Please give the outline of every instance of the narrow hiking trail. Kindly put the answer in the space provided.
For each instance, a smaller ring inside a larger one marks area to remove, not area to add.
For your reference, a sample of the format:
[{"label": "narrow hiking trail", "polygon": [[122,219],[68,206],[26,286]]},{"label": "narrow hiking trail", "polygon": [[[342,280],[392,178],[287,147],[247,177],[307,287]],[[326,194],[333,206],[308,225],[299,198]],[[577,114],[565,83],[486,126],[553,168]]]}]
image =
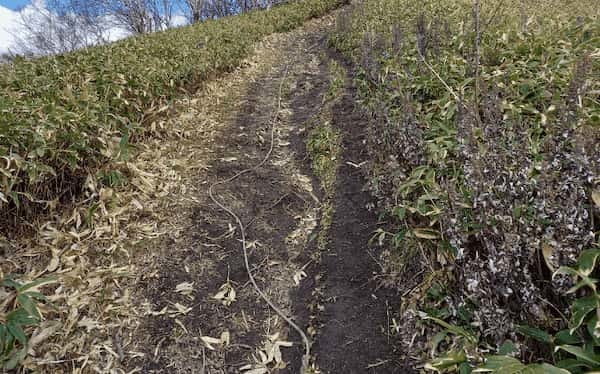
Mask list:
[{"label": "narrow hiking trail", "polygon": [[392,339],[389,335],[393,305],[392,294],[378,289],[375,279],[377,271],[376,255],[370,255],[369,241],[377,227],[376,214],[367,210],[371,199],[363,187],[366,183],[359,167],[367,162],[367,156],[363,141],[367,123],[356,109],[350,79],[345,77],[343,91],[332,107],[332,126],[341,133],[341,158],[338,165],[333,203],[333,215],[329,233],[330,244],[323,254],[322,268],[325,273],[324,290],[325,308],[322,315],[323,325],[316,343],[319,367],[326,373],[408,372],[409,370],[400,370],[399,356],[392,353]]},{"label": "narrow hiking trail", "polygon": [[[215,196],[241,219],[246,235],[250,269],[262,291],[307,334],[311,342],[310,373],[405,373],[390,334],[390,314],[394,307],[392,295],[379,289],[375,279],[378,268],[368,244],[377,223],[374,213],[366,210],[369,203],[360,167],[366,156],[363,152],[363,134],[366,128],[365,120],[355,108],[351,80],[344,74],[333,92],[335,71],[330,68],[337,57],[327,49],[327,34],[334,24],[334,16],[308,22],[299,30],[267,38],[242,68],[212,84],[184,105],[171,120],[184,123],[191,133],[171,145],[174,152],[187,155],[199,166],[179,179],[180,187],[169,212],[171,229],[167,236],[143,244],[152,254],[136,259],[145,269],[145,275],[137,280],[135,299],[142,319],[128,341],[134,341],[125,350],[139,353],[123,364],[131,370],[137,369],[145,373],[171,372],[218,373],[299,373],[305,350],[299,335],[259,297],[249,279],[244,261],[240,231],[233,218],[210,199],[208,187],[258,165],[271,148],[271,130],[275,129],[271,155],[262,166],[214,189]],[[314,156],[308,150],[309,138],[323,126],[341,135],[336,155],[328,160],[334,166],[330,182],[314,171]],[[117,354],[125,348],[116,343]]]}]

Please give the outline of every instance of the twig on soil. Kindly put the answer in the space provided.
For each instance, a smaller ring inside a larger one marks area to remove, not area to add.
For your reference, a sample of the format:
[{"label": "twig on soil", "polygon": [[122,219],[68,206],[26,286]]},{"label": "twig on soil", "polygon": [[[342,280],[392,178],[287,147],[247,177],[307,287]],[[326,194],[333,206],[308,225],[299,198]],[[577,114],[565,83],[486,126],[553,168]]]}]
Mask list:
[{"label": "twig on soil", "polygon": [[388,360],[379,361],[379,362],[373,364],[369,364],[366,368],[367,369],[375,368],[386,364],[391,361],[389,360],[389,358]]},{"label": "twig on soil", "polygon": [[387,324],[387,328],[386,333],[388,344],[390,344],[390,314],[389,303],[387,299],[386,301],[386,308]]},{"label": "twig on soil", "polygon": [[153,360],[154,362],[158,362],[157,360],[159,352],[160,347],[162,344],[166,339],[166,337],[162,337],[164,338],[161,338],[156,346],[154,353],[154,357]]},{"label": "twig on soil", "polygon": [[[206,374],[206,351],[204,346],[202,345],[200,345],[201,350],[202,354],[202,366],[200,372],[200,374]],[[201,336],[205,335],[202,333],[202,329],[199,329],[199,335]],[[229,276],[228,277],[229,279]]]},{"label": "twig on soil", "polygon": [[[261,262],[255,265],[251,268],[251,271],[254,275],[254,273],[258,273],[261,269],[261,268],[269,266],[268,265],[269,258],[267,255]],[[242,285],[241,288],[246,288],[248,285],[249,284],[253,283],[249,280]]]},{"label": "twig on soil", "polygon": [[242,249],[245,263],[246,271],[252,284],[259,295],[288,325],[298,332],[304,342],[305,348],[305,354],[302,359],[302,364],[300,374],[304,374],[308,368],[310,356],[310,342],[302,329],[287,316],[281,309],[276,306],[260,288],[257,284],[250,267],[247,248],[245,227],[240,218],[232,209],[221,202],[215,197],[214,190],[216,186],[229,183],[247,173],[255,171],[266,163],[271,156],[274,149],[275,131],[277,120],[276,120],[281,110],[282,94],[284,82],[288,74],[287,66],[285,72],[280,84],[277,102],[277,108],[271,120],[270,148],[261,162],[255,166],[241,171],[231,177],[213,184],[209,188],[209,195],[212,201],[223,210],[229,214],[236,222],[240,230],[240,234],[242,242]]},{"label": "twig on soil", "polygon": [[119,362],[123,362],[125,357],[124,354],[122,347],[121,340],[119,335],[118,333],[114,336],[113,343],[119,357]]},{"label": "twig on soil", "polygon": [[383,273],[385,272],[385,268],[383,264],[374,257],[372,253],[368,250],[366,250],[367,253],[376,264],[381,268],[381,272]]},{"label": "twig on soil", "polygon": [[38,365],[53,365],[60,364],[68,362],[80,361],[82,359],[66,359],[62,360],[54,360],[38,361],[34,362]]},{"label": "twig on soil", "polygon": [[[402,294],[402,297],[406,297],[416,289],[421,286],[421,284],[417,284],[406,291]],[[410,279],[407,283],[409,284],[415,279],[423,273],[424,273],[425,270],[421,270]]]}]

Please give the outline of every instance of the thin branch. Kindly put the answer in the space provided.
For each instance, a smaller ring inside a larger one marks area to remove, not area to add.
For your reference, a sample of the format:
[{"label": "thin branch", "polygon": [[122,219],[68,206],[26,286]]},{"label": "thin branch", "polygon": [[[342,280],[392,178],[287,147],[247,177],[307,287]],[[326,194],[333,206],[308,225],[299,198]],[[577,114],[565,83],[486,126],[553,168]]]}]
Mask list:
[{"label": "thin branch", "polygon": [[480,118],[473,112],[471,108],[467,106],[461,98],[453,89],[440,75],[429,63],[421,53],[422,61],[425,65],[434,75],[442,84],[449,93],[455,98],[456,102],[463,106],[466,111],[475,119],[478,124],[480,123]]}]

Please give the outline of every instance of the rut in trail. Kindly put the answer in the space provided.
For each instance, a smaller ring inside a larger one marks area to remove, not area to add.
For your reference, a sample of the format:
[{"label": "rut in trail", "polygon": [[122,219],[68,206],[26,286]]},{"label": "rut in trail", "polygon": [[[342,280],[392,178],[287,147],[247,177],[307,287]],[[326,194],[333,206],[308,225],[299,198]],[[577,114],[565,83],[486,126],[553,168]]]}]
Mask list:
[{"label": "rut in trail", "polygon": [[[370,255],[369,242],[377,226],[376,215],[367,209],[371,198],[363,189],[365,182],[359,165],[368,157],[364,150],[363,141],[367,124],[355,102],[355,93],[349,77],[344,77],[343,88],[332,101],[330,117],[312,121],[314,126],[320,126],[319,122],[330,120],[334,129],[341,134],[341,156],[338,161],[335,189],[332,198],[333,218],[327,233],[328,246],[320,249],[320,262],[309,268],[312,274],[318,274],[319,280],[310,287],[305,287],[303,295],[297,296],[297,305],[307,304],[308,292],[319,295],[309,309],[321,311],[315,316],[317,329],[313,347],[315,366],[322,373],[407,373],[412,371],[400,362],[400,355],[393,351],[393,339],[389,335],[393,303],[392,293],[378,290],[375,278],[379,267],[373,259],[378,255]],[[320,43],[322,57],[319,76],[312,75],[305,78],[305,84],[317,86],[319,81],[334,79],[327,76],[327,66],[332,60],[339,61],[338,56],[326,48],[326,35]],[[323,99],[312,91],[296,98],[292,103],[299,113],[306,112],[306,108],[322,105]],[[305,116],[298,115],[295,120],[300,124]]]},{"label": "rut in trail", "polygon": [[[246,229],[251,270],[260,287],[274,303],[312,335],[312,366],[321,373],[386,373],[407,372],[400,369],[388,337],[388,309],[393,307],[372,280],[377,268],[368,251],[368,242],[376,224],[375,217],[366,208],[368,197],[362,190],[364,183],[360,170],[346,163],[362,163],[362,133],[366,126],[354,107],[351,88],[344,88],[343,96],[333,108],[332,124],[343,134],[343,147],[333,204],[335,210],[330,230],[325,233],[329,244],[326,252],[315,244],[323,209],[324,196],[319,180],[312,171],[306,144],[310,131],[317,125],[329,84],[327,35],[333,26],[333,16],[310,22],[301,29],[269,38],[243,69],[220,81],[219,95],[199,96],[196,105],[211,105],[212,140],[198,139],[206,150],[205,168],[182,182],[182,204],[172,214],[179,229],[172,240],[155,243],[154,259],[147,259],[148,276],[141,281],[137,298],[148,313],[136,333],[137,347],[126,347],[141,352],[138,360],[129,363],[130,368],[142,367],[143,372],[243,373],[247,371],[279,373],[298,373],[304,351],[298,334],[258,297],[248,278],[235,221],[212,202],[207,193],[208,186],[258,164],[269,150],[271,125],[275,119],[275,142],[271,158],[260,168],[216,189],[217,196],[239,216]],[[197,146],[193,138],[181,143],[180,153]],[[196,113],[192,109],[180,116],[190,119]],[[197,118],[197,126],[205,126],[208,118]]]},{"label": "rut in trail", "polygon": [[375,213],[367,210],[371,198],[363,189],[366,182],[358,165],[364,164],[368,157],[363,144],[366,121],[355,104],[354,91],[346,78],[343,95],[332,108],[332,124],[342,135],[342,152],[336,179],[333,220],[329,232],[329,251],[323,254],[324,288],[324,310],[322,314],[322,327],[315,344],[315,352],[319,368],[326,373],[406,373],[411,372],[398,361],[400,356],[392,351],[393,339],[388,335],[394,306],[392,293],[378,289],[375,277],[379,268],[370,253],[369,242],[378,225]]}]

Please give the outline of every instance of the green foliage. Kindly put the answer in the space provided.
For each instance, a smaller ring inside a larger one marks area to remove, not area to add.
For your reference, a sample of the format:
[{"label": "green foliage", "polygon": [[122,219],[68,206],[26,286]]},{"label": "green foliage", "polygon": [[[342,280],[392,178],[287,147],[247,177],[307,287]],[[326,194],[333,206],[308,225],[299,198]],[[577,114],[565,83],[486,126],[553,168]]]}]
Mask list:
[{"label": "green foliage", "polygon": [[325,101],[329,101],[334,99],[340,95],[345,83],[346,76],[346,72],[344,68],[335,60],[331,60],[329,66],[330,83],[326,94],[323,100]]},{"label": "green foliage", "polygon": [[137,36],[109,45],[96,47],[68,54],[31,60],[18,59],[12,64],[0,65],[0,209],[17,215],[24,202],[52,200],[57,193],[48,186],[60,186],[83,179],[87,172],[111,161],[128,158],[128,143],[138,141],[149,134],[148,127],[165,109],[165,105],[182,93],[193,90],[211,77],[233,70],[251,52],[254,44],[268,34],[288,31],[302,24],[305,20],[322,15],[341,4],[342,0],[306,0],[283,5],[268,11],[258,11],[219,20],[210,20],[199,24],[144,36]]},{"label": "green foliage", "polygon": [[105,186],[111,187],[120,187],[126,185],[128,179],[118,170],[112,170],[108,171],[100,171],[100,179]]},{"label": "green foliage", "polygon": [[[449,334],[454,335],[451,348],[444,353],[438,355],[424,366],[425,368],[442,373],[454,373],[467,374],[471,373],[532,374],[566,374],[571,373],[564,368],[545,363],[539,364],[524,364],[517,359],[508,355],[516,353],[517,349],[512,342],[505,342],[498,351],[498,355],[485,354],[474,358],[469,356],[468,352],[476,352],[476,348],[480,343],[478,337],[461,327],[456,326],[439,319],[426,316],[424,320],[430,320],[445,328],[434,338],[432,351],[436,352],[439,344]],[[549,334],[539,331],[526,330],[532,332],[536,337],[550,338]],[[482,364],[475,364],[476,360],[482,360]]]},{"label": "green foliage", "polygon": [[[322,182],[325,190],[329,194],[333,193],[341,144],[341,135],[338,130],[334,129],[330,121],[326,121],[318,125],[310,132],[307,144],[307,148],[312,160],[313,169]],[[322,117],[320,120],[324,120]]]},{"label": "green foliage", "polygon": [[0,295],[4,296],[4,300],[0,306],[0,368],[7,370],[12,370],[26,357],[28,348],[28,327],[38,326],[43,317],[38,308],[38,304],[47,301],[44,295],[37,290],[38,287],[54,282],[54,278],[41,278],[26,284],[20,282],[13,276],[8,276],[0,282]]},{"label": "green foliage", "polygon": [[[469,191],[463,180],[464,176],[459,158],[456,121],[462,105],[476,105],[480,93],[477,86],[502,88],[502,110],[505,121],[513,120],[528,128],[528,150],[534,159],[542,152],[542,145],[553,133],[547,126],[560,116],[558,108],[563,108],[578,62],[596,54],[600,44],[600,22],[596,11],[589,1],[574,1],[568,8],[557,0],[528,2],[508,1],[502,3],[500,10],[484,1],[482,17],[487,23],[482,42],[481,76],[476,79],[472,76],[473,34],[466,24],[472,12],[471,2],[450,0],[444,1],[379,0],[361,3],[338,19],[338,29],[329,42],[360,66],[357,82],[366,106],[378,116],[382,116],[382,105],[388,106],[387,121],[404,126],[403,116],[411,110],[423,133],[424,160],[419,165],[407,170],[409,177],[398,184],[393,192],[395,200],[407,215],[401,219],[436,229],[449,204],[463,207],[464,216],[470,215]],[[592,92],[582,97],[582,105],[578,106],[581,125],[594,124],[600,112],[600,103]],[[437,75],[431,72],[419,56],[417,35],[414,31],[416,20],[423,16],[428,28],[426,35],[426,59]],[[383,154],[395,154],[399,136],[390,129],[386,129],[374,139]],[[463,200],[448,202],[447,185],[464,196]],[[461,221],[466,234],[477,228],[477,222]],[[522,32],[521,11],[530,17],[527,32]],[[596,57],[590,65],[594,73],[600,75],[600,64]],[[474,136],[480,140],[482,129],[475,128]],[[574,19],[582,13],[589,14],[591,18]],[[403,103],[404,96],[409,96],[411,102]]]},{"label": "green foliage", "polygon": [[331,60],[329,64],[329,86],[323,98],[323,106],[315,119],[315,126],[311,131],[308,137],[307,146],[307,150],[312,160],[312,167],[316,174],[320,178],[326,192],[332,196],[334,192],[334,186],[341,147],[341,135],[339,131],[333,127],[332,123],[331,106],[340,99],[346,78],[346,71],[337,61]]},{"label": "green foliage", "polygon": [[596,290],[597,279],[591,277],[598,268],[597,265],[600,249],[594,248],[582,252],[575,267],[560,267],[553,276],[568,275],[574,277],[575,285],[567,293],[578,292],[580,297],[572,301],[568,330],[559,332],[553,340],[557,352],[568,353],[567,357],[558,363],[559,366],[567,368],[573,373],[580,373],[584,367],[593,371],[600,371],[600,325],[597,320],[600,315],[600,296]]},{"label": "green foliage", "polygon": [[[555,351],[554,366],[547,363],[526,365],[506,354],[515,353],[516,349],[512,343],[506,343],[497,350],[500,355],[483,355],[479,358],[484,360],[484,364],[479,366],[471,372],[516,373],[569,373],[576,374],[600,370],[600,325],[597,320],[600,313],[600,297],[596,289],[597,280],[589,277],[596,269],[600,251],[596,248],[583,251],[576,266],[572,267],[563,267],[556,271],[554,276],[567,275],[574,277],[576,285],[567,292],[571,293],[578,291],[584,294],[580,297],[571,301],[571,310],[568,329],[552,334],[539,328],[523,325],[516,327],[516,331],[526,337],[551,347]],[[454,336],[451,349],[439,355],[427,365],[428,368],[442,372],[463,372],[468,364],[470,369],[472,361],[467,357],[467,352],[475,351],[480,342],[477,336],[461,327],[453,325],[441,319],[425,315],[424,320],[431,320],[444,329],[433,339],[433,349],[435,353],[440,343],[450,334]]]},{"label": "green foliage", "polygon": [[547,364],[529,364],[527,365],[512,357],[506,356],[487,356],[485,362],[485,363],[472,371],[474,373],[486,373],[509,374],[568,374],[569,372],[563,369]]},{"label": "green foliage", "polygon": [[[475,13],[474,2],[458,0],[373,0],[358,2],[342,14],[330,43],[357,66],[356,82],[361,103],[370,117],[366,145],[370,158],[369,187],[378,200],[386,226],[375,233],[380,244],[404,254],[418,250],[419,256],[395,256],[407,260],[388,272],[401,282],[416,271],[436,273],[452,272],[451,280],[461,280],[463,284],[448,284],[447,305],[434,305],[418,291],[404,301],[403,307],[423,309],[444,330],[430,339],[436,349],[451,345],[447,354],[429,365],[440,370],[465,370],[485,361],[485,352],[512,333],[509,327],[526,320],[558,325],[556,312],[561,306],[533,305],[557,284],[548,279],[551,272],[594,242],[589,235],[589,192],[597,183],[597,162],[588,163],[585,158],[595,158],[600,135],[598,131],[600,58],[600,9],[591,0],[532,0],[480,1],[481,7]],[[533,327],[521,326],[517,329],[522,340],[560,348],[554,354],[558,360],[578,360],[572,347],[582,344],[578,338],[585,328],[596,332],[595,322],[587,321],[597,309],[597,297],[587,294],[572,304],[571,329],[554,334]],[[597,283],[591,271],[599,254],[585,252],[578,268],[560,270],[579,279],[570,294],[596,289]],[[519,352],[513,353],[508,345],[481,370],[493,371],[498,361],[515,366],[513,372],[540,372],[550,367],[523,364],[498,357],[521,353],[526,360],[551,358],[534,356],[545,352],[525,349],[518,341]],[[472,302],[478,323],[476,327],[460,319],[455,310],[464,302]],[[508,300],[528,300],[518,312]],[[557,248],[547,248],[545,236],[552,236]],[[575,368],[595,358],[591,356],[576,362]],[[571,218],[560,220],[566,211],[577,212]],[[560,197],[558,191],[571,197],[572,204]],[[460,326],[450,329],[449,320]]]}]

